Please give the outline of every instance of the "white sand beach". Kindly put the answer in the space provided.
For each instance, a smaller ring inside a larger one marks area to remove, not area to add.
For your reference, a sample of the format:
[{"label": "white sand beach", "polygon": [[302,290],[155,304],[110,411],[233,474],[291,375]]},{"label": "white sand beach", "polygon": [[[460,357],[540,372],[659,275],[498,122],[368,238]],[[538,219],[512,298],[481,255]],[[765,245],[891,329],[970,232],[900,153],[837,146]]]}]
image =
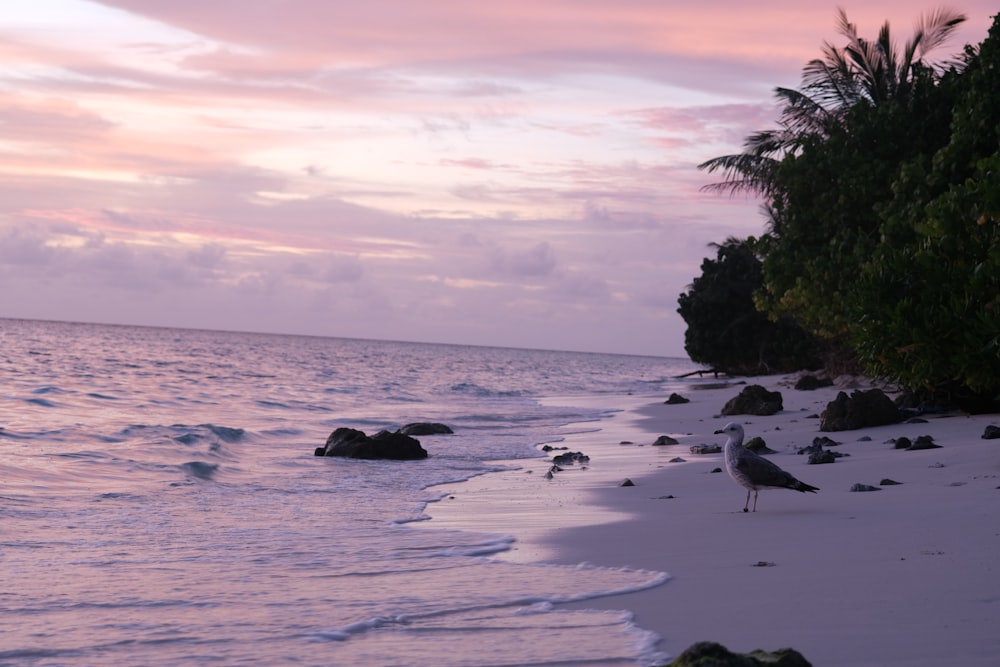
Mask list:
[{"label": "white sand beach", "polygon": [[[1000,424],[1000,415],[925,415],[926,422],[820,434],[818,416],[847,384],[810,391],[794,390],[795,375],[746,379],[782,393],[785,410],[769,417],[720,417],[722,406],[742,389],[740,384],[685,392],[688,404],[666,405],[663,397],[621,397],[622,412],[600,423],[572,426],[563,445],[592,457],[586,468],[570,465],[547,481],[548,459],[526,463],[524,469],[481,477],[449,488],[450,497],[427,508],[434,524],[510,533],[518,539],[507,558],[667,571],[670,581],[648,591],[581,602],[576,607],[632,610],[636,624],[661,635],[660,650],[674,657],[697,640],[717,641],[734,651],[795,647],[816,667],[958,665],[973,667],[1000,664],[1000,440],[981,439],[987,424]],[[722,471],[722,454],[692,455],[691,444],[724,444],[725,437],[713,433],[730,421],[743,422],[748,439],[760,435],[775,452],[767,458],[820,491],[816,495],[783,490],[761,490],[756,512],[742,512],[747,492]],[[823,434],[842,444],[829,448],[847,455],[830,464],[811,465],[795,451]],[[930,435],[941,448],[917,451],[896,450],[888,439]],[[659,435],[673,435],[679,445],[651,446]],[[851,492],[856,482],[877,487],[877,491]],[[879,486],[886,477],[899,485]],[[635,486],[619,486],[628,477]]]}]

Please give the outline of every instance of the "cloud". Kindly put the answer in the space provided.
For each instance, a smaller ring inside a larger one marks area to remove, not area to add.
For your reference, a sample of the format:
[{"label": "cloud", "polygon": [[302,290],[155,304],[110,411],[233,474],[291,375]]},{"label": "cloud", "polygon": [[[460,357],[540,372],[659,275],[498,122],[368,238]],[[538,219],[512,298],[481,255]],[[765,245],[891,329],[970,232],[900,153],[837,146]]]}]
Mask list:
[{"label": "cloud", "polygon": [[[676,296],[694,278],[711,242],[762,231],[756,201],[715,197],[699,190],[713,179],[695,168],[703,160],[739,149],[745,135],[774,123],[773,87],[796,84],[802,66],[834,32],[834,9],[788,0],[759,4],[721,0],[682,5],[651,0],[472,3],[453,0],[349,2],[338,0],[248,0],[235,4],[197,0],[67,0],[75,14],[45,16],[41,25],[12,10],[0,22],[0,158],[0,315],[542,347],[682,354],[683,324],[676,315]],[[864,32],[874,32],[887,11],[902,18],[902,33],[915,16],[909,5],[893,2],[849,11]],[[978,40],[995,8],[976,0]]]}]

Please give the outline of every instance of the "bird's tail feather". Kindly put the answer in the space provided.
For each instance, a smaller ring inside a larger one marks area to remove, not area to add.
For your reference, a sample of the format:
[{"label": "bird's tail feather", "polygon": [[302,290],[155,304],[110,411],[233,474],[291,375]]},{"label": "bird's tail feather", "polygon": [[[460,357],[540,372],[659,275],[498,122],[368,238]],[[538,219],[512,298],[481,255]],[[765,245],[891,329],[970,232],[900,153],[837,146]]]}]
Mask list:
[{"label": "bird's tail feather", "polygon": [[809,492],[814,493],[820,489],[818,488],[800,481],[796,480],[796,484],[790,488],[802,492]]}]

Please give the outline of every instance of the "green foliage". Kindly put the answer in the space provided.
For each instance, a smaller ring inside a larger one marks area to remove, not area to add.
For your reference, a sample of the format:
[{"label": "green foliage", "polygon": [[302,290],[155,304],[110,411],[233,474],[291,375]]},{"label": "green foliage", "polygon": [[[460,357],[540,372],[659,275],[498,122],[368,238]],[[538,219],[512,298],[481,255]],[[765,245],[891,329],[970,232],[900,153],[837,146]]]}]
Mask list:
[{"label": "green foliage", "polygon": [[890,377],[908,387],[934,393],[947,392],[959,400],[971,398],[1000,401],[1000,16],[986,41],[972,59],[961,81],[962,94],[955,105],[950,142],[930,159],[905,164],[895,184],[893,200],[883,208],[884,237],[858,282],[850,300],[860,321],[854,338],[860,358],[873,373]]},{"label": "green foliage", "polygon": [[[929,66],[916,57],[921,40],[913,39],[900,59],[890,54],[887,25],[876,41],[861,40],[842,13],[841,32],[851,40],[841,51],[826,44],[824,59],[807,64],[801,93],[782,92],[786,104],[778,133],[755,133],[748,142],[749,162],[730,155],[703,164],[709,171],[722,169],[736,190],[751,190],[768,197],[769,230],[754,246],[762,262],[763,289],[755,290],[757,308],[774,318],[791,318],[835,348],[847,346],[872,374],[897,381],[905,388],[949,397],[957,401],[1000,407],[1000,15],[996,16],[988,38],[947,71]],[[932,44],[939,44],[962,18],[942,11],[926,23]],[[690,347],[700,354],[704,342],[696,331]]]},{"label": "green foliage", "polygon": [[761,263],[755,252],[755,239],[741,240],[731,239],[717,248],[716,260],[705,259],[702,264],[702,275],[694,279],[689,292],[680,294],[678,311],[688,325],[685,335],[685,348],[691,359],[731,373],[748,374],[767,372],[784,372],[815,366],[815,341],[797,326],[786,320],[773,322],[755,309],[753,298],[754,292],[762,287]]},{"label": "green foliage", "polygon": [[798,155],[787,157],[779,166],[776,177],[781,196],[775,199],[770,244],[764,260],[766,294],[758,305],[770,314],[792,316],[815,335],[835,341],[849,339],[855,319],[847,297],[857,277],[879,244],[882,220],[878,213],[879,205],[892,198],[892,185],[902,163],[932,154],[947,142],[953,93],[947,88],[936,86],[926,70],[919,70],[911,84],[911,94],[904,100],[887,101],[877,106],[862,100],[846,114],[844,125],[832,129],[828,137],[808,143]]}]

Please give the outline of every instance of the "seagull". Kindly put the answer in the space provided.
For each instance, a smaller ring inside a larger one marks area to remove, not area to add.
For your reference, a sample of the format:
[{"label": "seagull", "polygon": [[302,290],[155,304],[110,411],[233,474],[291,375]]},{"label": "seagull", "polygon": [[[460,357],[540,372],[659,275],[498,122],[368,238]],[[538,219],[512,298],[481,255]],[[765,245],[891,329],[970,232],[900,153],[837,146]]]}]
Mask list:
[{"label": "seagull", "polygon": [[819,488],[802,482],[770,461],[743,447],[744,430],[741,424],[733,422],[726,425],[723,429],[715,431],[715,434],[724,434],[728,437],[725,446],[725,464],[727,471],[734,481],[747,489],[747,497],[743,512],[749,512],[750,490],[754,493],[753,511],[756,512],[757,492],[763,488],[785,488],[805,492],[815,493]]}]

